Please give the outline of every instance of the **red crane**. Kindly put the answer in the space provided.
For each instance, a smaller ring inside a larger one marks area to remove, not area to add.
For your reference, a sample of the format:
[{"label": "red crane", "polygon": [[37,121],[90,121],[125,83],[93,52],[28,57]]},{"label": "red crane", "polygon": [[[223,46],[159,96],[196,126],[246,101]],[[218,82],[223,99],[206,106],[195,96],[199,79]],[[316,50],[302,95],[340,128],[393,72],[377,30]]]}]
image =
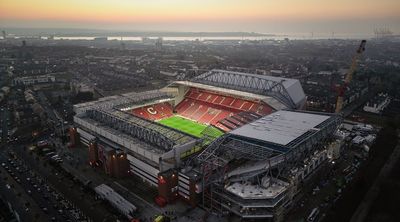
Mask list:
[{"label": "red crane", "polygon": [[359,47],[358,48],[355,55],[353,56],[351,65],[349,70],[346,75],[344,83],[340,86],[338,90],[338,94],[336,106],[335,113],[339,113],[342,110],[343,106],[344,94],[348,86],[352,79],[352,77],[357,67],[357,64],[358,60],[363,52],[365,51],[366,40],[362,40]]}]

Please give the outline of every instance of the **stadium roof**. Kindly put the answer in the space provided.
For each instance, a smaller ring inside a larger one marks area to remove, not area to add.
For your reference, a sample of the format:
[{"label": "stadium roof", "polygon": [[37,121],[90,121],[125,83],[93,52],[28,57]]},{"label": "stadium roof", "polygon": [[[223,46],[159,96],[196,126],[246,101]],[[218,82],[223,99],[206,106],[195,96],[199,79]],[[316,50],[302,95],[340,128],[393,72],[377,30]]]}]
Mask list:
[{"label": "stadium roof", "polygon": [[135,106],[135,104],[143,104],[147,102],[152,101],[169,98],[171,94],[157,90],[150,90],[152,91],[138,92],[133,92],[119,95],[115,95],[101,98],[97,100],[78,104],[74,105],[74,112],[78,114],[86,111],[92,109],[100,109],[104,110],[115,109],[121,109],[126,108],[130,106]]},{"label": "stadium roof", "polygon": [[319,125],[330,118],[332,116],[326,115],[281,110],[263,117],[253,122],[238,128],[230,132],[231,135],[239,136],[244,138],[251,139],[262,142],[270,143],[282,146],[292,147],[297,144],[289,144],[297,140],[301,141],[299,138],[320,130]]},{"label": "stadium roof", "polygon": [[306,97],[299,80],[286,78],[269,76],[246,73],[221,70],[211,70],[192,79],[191,81],[194,82],[210,85],[247,92],[274,97],[283,103],[289,108],[297,109],[302,107],[305,103]]}]

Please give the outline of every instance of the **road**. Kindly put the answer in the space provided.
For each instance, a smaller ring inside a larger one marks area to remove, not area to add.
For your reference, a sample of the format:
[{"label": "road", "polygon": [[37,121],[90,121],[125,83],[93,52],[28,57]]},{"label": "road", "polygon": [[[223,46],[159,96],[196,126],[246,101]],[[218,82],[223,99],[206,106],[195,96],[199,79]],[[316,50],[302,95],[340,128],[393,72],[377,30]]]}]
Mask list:
[{"label": "road", "polygon": [[[73,181],[72,178],[68,178],[61,172],[48,163],[46,163],[44,159],[35,155],[37,154],[28,154],[30,153],[21,146],[19,147],[15,147],[14,150],[20,158],[24,160],[28,166],[43,178],[46,178],[46,182],[56,189],[58,193],[62,194],[61,200],[67,200],[73,206],[78,209],[94,221],[115,221],[118,217],[109,212],[106,205],[103,202],[95,200],[94,194],[89,193],[85,190],[78,184]],[[60,198],[56,202],[60,202]]]},{"label": "road", "polygon": [[[35,218],[38,221],[50,221],[50,219],[40,208],[38,204],[28,195],[23,187],[18,183],[14,179],[6,170],[4,167],[0,167],[0,171],[2,179],[0,181],[0,191],[1,195],[13,208],[17,213],[21,221],[30,221]],[[10,188],[7,187],[9,184]]]},{"label": "road", "polygon": [[[19,178],[18,183],[21,188],[22,188],[24,193],[28,193],[34,201],[42,210],[42,212],[46,212],[45,211],[51,215],[57,215],[57,211],[55,210],[49,205],[47,200],[43,198],[42,192],[45,192],[40,189],[39,184],[36,177],[32,177],[31,172],[27,169],[17,160],[13,159],[11,162],[7,160],[7,158],[3,152],[0,156],[0,162],[5,163],[8,168],[13,175],[16,175],[13,177]],[[61,218],[56,217],[56,219],[61,220]],[[49,220],[48,216],[45,217]],[[43,210],[45,208],[48,210]]]},{"label": "road", "polygon": [[7,142],[8,133],[9,129],[10,113],[7,106],[3,105],[5,106],[1,106],[0,111],[0,118],[1,128],[2,133],[0,134],[1,142]]},{"label": "road", "polygon": [[[92,168],[88,165],[86,161],[87,155],[86,150],[79,149],[73,148],[76,150],[70,151],[66,148],[59,148],[64,150],[59,152],[61,155],[73,157],[73,160],[65,160],[61,166],[78,178],[84,181],[88,180],[92,181],[91,186],[94,187],[104,183],[108,185],[121,195],[126,199],[136,206],[137,206],[139,210],[138,217],[148,218],[152,216],[157,215],[164,212],[164,210],[157,206],[152,202],[152,199],[156,194],[155,190],[149,189],[149,185],[143,183],[138,181],[136,182],[130,178],[124,179],[118,179],[110,177],[104,174],[104,170],[101,168]],[[141,192],[142,196],[147,196],[146,200],[136,194]]]}]

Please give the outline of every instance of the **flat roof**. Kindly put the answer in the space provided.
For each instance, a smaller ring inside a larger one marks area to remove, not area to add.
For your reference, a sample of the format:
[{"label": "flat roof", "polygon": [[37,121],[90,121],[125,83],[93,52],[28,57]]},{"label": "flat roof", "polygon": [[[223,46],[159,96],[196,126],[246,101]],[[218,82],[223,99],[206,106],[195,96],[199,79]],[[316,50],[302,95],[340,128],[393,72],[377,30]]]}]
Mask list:
[{"label": "flat roof", "polygon": [[248,182],[243,183],[237,182],[234,183],[226,187],[225,189],[231,193],[240,197],[244,199],[263,199],[274,198],[276,197],[287,189],[287,185],[282,181],[278,179],[274,179],[277,181],[272,182],[266,187],[265,187],[258,185],[254,185]]},{"label": "flat roof", "polygon": [[242,126],[230,132],[230,134],[249,138],[281,145],[285,146],[297,138],[301,136],[311,130],[317,131],[318,130],[317,126],[331,117],[328,115],[324,115],[300,112],[299,112],[281,110],[263,117],[248,124]]}]

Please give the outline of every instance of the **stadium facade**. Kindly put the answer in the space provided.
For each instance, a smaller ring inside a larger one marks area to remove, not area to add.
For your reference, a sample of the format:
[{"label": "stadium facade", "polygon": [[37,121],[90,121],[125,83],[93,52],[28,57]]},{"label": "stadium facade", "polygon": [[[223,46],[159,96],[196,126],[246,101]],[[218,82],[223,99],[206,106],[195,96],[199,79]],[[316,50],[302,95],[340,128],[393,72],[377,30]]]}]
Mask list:
[{"label": "stadium facade", "polygon": [[101,166],[112,176],[123,177],[134,173],[150,185],[158,188],[159,196],[155,199],[159,205],[181,198],[194,206],[201,206],[206,209],[224,214],[231,213],[243,218],[279,220],[284,211],[291,203],[294,196],[301,191],[301,182],[305,179],[327,159],[327,144],[335,133],[341,120],[338,116],[301,111],[306,103],[306,98],[299,80],[219,70],[212,70],[187,81],[177,81],[162,89],[138,93],[131,93],[102,98],[96,101],[75,105],[75,128],[71,129],[71,142],[76,143],[81,142],[89,147],[89,163]]}]

